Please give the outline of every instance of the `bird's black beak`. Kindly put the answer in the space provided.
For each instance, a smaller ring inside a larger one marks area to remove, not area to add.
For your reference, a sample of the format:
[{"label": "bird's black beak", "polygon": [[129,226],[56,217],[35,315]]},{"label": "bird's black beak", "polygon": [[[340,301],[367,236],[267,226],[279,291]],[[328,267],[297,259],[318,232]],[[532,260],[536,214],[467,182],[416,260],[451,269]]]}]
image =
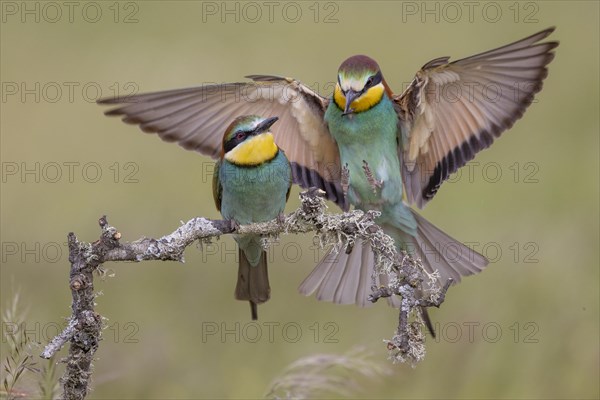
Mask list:
[{"label": "bird's black beak", "polygon": [[264,120],[260,123],[257,126],[254,131],[255,134],[259,134],[268,131],[271,126],[280,118],[277,117],[272,117]]},{"label": "bird's black beak", "polygon": [[354,113],[354,111],[351,107],[352,102],[362,94],[361,92],[356,92],[351,89],[349,89],[345,94],[346,101],[345,108],[345,109],[342,115],[349,115],[353,113]]}]

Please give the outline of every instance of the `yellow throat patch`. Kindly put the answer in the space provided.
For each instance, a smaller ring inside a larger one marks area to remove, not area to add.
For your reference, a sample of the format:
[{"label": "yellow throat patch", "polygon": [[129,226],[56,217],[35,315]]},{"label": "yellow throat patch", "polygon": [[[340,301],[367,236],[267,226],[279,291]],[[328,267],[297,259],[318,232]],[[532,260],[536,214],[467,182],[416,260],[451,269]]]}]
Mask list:
[{"label": "yellow throat patch", "polygon": [[[365,93],[351,103],[351,107],[355,112],[359,112],[366,111],[380,102],[383,96],[384,91],[384,87],[382,83],[380,83],[377,85],[372,87]],[[336,85],[334,92],[334,100],[340,109],[345,110],[346,99],[338,83]]]},{"label": "yellow throat patch", "polygon": [[274,141],[273,135],[269,132],[265,132],[244,141],[225,154],[224,158],[228,161],[236,165],[247,166],[259,165],[274,158],[278,152],[278,148]]}]

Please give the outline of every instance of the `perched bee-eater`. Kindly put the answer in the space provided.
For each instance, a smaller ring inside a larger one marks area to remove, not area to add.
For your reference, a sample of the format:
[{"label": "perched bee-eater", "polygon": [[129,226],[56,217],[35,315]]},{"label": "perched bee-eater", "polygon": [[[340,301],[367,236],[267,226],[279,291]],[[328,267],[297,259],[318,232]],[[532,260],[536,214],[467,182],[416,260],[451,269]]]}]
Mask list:
[{"label": "perched bee-eater", "polygon": [[[123,115],[126,123],[139,124],[143,131],[156,133],[166,141],[176,141],[185,148],[215,157],[219,154],[220,128],[229,115],[254,113],[279,116],[282,123],[274,138],[290,159],[294,182],[303,187],[315,186],[324,190],[329,198],[345,210],[351,204],[362,210],[377,210],[382,213],[377,222],[396,242],[397,247],[421,258],[427,271],[439,271],[441,284],[452,278],[456,284],[463,276],[479,273],[488,263],[484,257],[452,239],[411,209],[411,204],[421,208],[434,197],[440,186],[451,174],[474,158],[477,152],[488,147],[524,113],[541,87],[558,43],[553,41],[540,42],[554,31],[553,27],[508,45],[450,63],[448,57],[437,58],[424,65],[404,92],[399,95],[394,94],[386,82],[379,66],[373,59],[363,55],[350,57],[340,65],[332,98],[324,98],[296,80],[277,76],[251,75],[252,82],[221,84],[132,96],[128,98],[102,100],[102,104],[121,104],[106,115]],[[332,261],[326,257],[300,286],[300,291],[306,295],[316,292],[319,300],[365,305],[371,288],[374,258],[368,244],[356,244],[350,253],[342,252]],[[385,284],[386,276],[380,276],[378,283]]]},{"label": "perched bee-eater", "polygon": [[[239,224],[270,221],[283,214],[292,181],[290,164],[283,151],[278,148],[270,131],[270,127],[277,121],[278,117],[264,118],[254,115],[237,117],[226,130],[223,137],[221,155],[216,164],[213,179],[213,194],[216,206],[224,218]],[[239,247],[239,261],[237,285],[235,291],[236,299],[249,301],[253,320],[257,320],[257,305],[266,302],[270,297],[270,287],[268,278],[267,255],[261,244],[261,235],[233,235]]]}]

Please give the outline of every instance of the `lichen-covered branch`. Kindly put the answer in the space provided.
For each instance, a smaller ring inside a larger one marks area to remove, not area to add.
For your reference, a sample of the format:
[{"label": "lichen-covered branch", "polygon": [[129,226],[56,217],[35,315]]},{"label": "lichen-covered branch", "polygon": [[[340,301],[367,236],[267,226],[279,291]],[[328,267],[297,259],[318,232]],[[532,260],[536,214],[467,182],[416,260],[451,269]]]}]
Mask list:
[{"label": "lichen-covered branch", "polygon": [[70,319],[69,323],[62,333],[53,338],[53,339],[44,349],[40,356],[45,359],[49,359],[58,351],[62,348],[62,346],[73,338],[77,330],[77,321],[74,319]]},{"label": "lichen-covered branch", "polygon": [[[421,314],[417,312],[415,321],[410,322],[410,314],[419,307],[439,307],[445,299],[446,293],[453,281],[450,277],[441,290],[434,290],[432,294],[428,299],[422,298],[418,295],[420,291],[411,290],[410,287],[398,280],[391,282],[388,287],[374,288],[372,293],[368,299],[372,302],[376,302],[379,298],[383,298],[398,295],[401,297],[401,302],[398,327],[395,334],[391,339],[386,341],[390,357],[395,362],[401,362],[410,361],[414,363],[421,360],[425,356],[424,339],[422,328]],[[433,275],[430,279],[437,279],[437,275]]]},{"label": "lichen-covered branch", "polygon": [[[190,220],[171,233],[158,239],[143,238],[133,242],[120,243],[121,234],[102,217],[99,221],[102,233],[100,239],[92,243],[80,243],[73,233],[68,234],[70,269],[70,287],[72,295],[72,314],[67,328],[47,345],[40,356],[50,359],[65,343],[70,342],[66,371],[61,380],[64,399],[84,399],[88,392],[91,373],[91,365],[101,337],[102,319],[94,310],[93,274],[104,262],[113,261],[169,260],[184,262],[184,250],[196,241],[207,242],[222,235],[233,233],[240,234],[253,233],[263,235],[268,245],[269,239],[282,234],[314,232],[318,236],[322,247],[333,244],[350,252],[357,241],[369,241],[374,253],[377,273],[391,275],[391,284],[386,288],[374,287],[370,300],[374,302],[381,297],[399,295],[403,298],[397,334],[389,343],[394,343],[395,360],[418,362],[423,356],[423,335],[418,339],[415,332],[422,329],[415,311],[419,307],[440,306],[448,284],[441,293],[432,283],[434,279],[424,271],[421,264],[405,255],[397,253],[394,241],[374,222],[377,212],[356,210],[341,214],[327,214],[322,190],[311,189],[301,194],[301,208],[281,218],[268,222],[239,226],[234,221],[214,220],[198,217]],[[418,319],[409,325],[409,319],[414,313]],[[423,282],[429,277],[430,289],[425,288]],[[429,295],[429,300],[422,298],[426,291]]]}]

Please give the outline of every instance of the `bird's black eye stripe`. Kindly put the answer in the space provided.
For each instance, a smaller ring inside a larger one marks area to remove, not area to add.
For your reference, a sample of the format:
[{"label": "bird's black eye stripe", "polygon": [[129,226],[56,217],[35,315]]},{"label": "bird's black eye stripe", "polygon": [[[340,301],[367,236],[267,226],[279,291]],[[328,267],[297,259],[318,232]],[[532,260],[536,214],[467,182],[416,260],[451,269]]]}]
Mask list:
[{"label": "bird's black eye stripe", "polygon": [[383,79],[381,71],[378,71],[376,74],[369,77],[365,85],[365,88],[369,88],[377,85],[382,82],[382,78]]},{"label": "bird's black eye stripe", "polygon": [[337,79],[338,85],[340,89],[340,90],[345,97],[347,93],[347,91],[342,88],[341,81],[340,82],[340,77],[338,74]]},{"label": "bird's black eye stripe", "polygon": [[225,153],[229,152],[231,150],[237,146],[239,144],[244,141],[251,132],[241,131],[237,131],[234,136],[225,143],[224,148]]}]

